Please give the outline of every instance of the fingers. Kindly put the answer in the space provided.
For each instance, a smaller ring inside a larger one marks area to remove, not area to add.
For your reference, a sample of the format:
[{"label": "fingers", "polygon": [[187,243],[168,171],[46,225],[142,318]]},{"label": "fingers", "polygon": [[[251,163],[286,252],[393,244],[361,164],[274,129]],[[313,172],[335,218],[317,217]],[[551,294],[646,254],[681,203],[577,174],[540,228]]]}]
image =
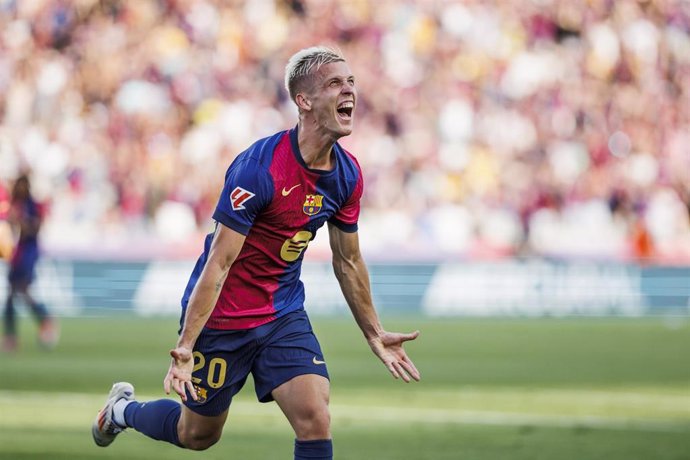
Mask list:
[{"label": "fingers", "polygon": [[[187,396],[186,391],[188,391],[194,401],[199,400],[192,382],[173,377],[172,380],[172,387],[174,391],[178,394],[183,401],[187,401]],[[170,394],[171,383],[171,379],[166,377],[164,382],[164,386],[166,394]]]},{"label": "fingers", "polygon": [[395,379],[399,379],[400,377],[400,375],[397,370],[394,364],[394,362],[389,362],[385,363],[386,366],[391,373],[392,375]]},{"label": "fingers", "polygon": [[420,335],[420,331],[418,330],[411,333],[404,334],[400,334],[401,341],[403,342],[407,341],[414,340]]},{"label": "fingers", "polygon": [[173,385],[174,391],[178,394],[182,401],[186,402],[187,398],[186,393],[184,389],[184,385],[183,381],[177,378],[176,377],[173,381]]},{"label": "fingers", "polygon": [[401,379],[408,384],[413,378],[416,381],[420,381],[421,377],[418,371],[412,362],[406,356],[401,360],[395,361],[391,361],[386,363],[387,368],[395,379]]},{"label": "fingers", "polygon": [[187,389],[193,400],[196,401],[198,400],[198,396],[192,382],[191,381],[187,381],[186,383]]},{"label": "fingers", "polygon": [[164,378],[164,390],[167,395],[169,395],[171,390],[171,382],[173,378],[172,372],[175,361],[173,359],[170,366],[170,367]]},{"label": "fingers", "polygon": [[407,341],[415,340],[420,334],[418,330],[411,333],[396,333],[398,332],[390,333],[385,333],[380,339],[380,341],[384,346],[399,345]]},{"label": "fingers", "polygon": [[180,369],[181,361],[185,361],[186,357],[182,355],[178,349],[171,349],[169,355],[173,358],[170,369],[164,380],[164,387],[166,394],[170,394],[170,388],[180,397],[183,402],[187,402],[187,391],[195,401],[198,399],[196,392],[190,379],[189,375],[185,373],[183,369]]},{"label": "fingers", "polygon": [[402,360],[401,365],[410,376],[416,381],[420,381],[421,377],[419,372],[413,362],[406,356]]},{"label": "fingers", "polygon": [[410,381],[410,377],[404,369],[400,362],[396,361],[392,363],[392,364],[395,369],[398,376],[400,376],[405,383],[409,383]]}]

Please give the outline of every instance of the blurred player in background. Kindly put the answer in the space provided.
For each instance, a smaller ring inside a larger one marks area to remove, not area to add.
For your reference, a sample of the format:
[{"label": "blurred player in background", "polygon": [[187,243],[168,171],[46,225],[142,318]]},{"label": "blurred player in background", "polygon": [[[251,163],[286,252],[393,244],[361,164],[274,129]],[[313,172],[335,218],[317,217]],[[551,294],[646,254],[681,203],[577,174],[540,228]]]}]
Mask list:
[{"label": "blurred player in background", "polygon": [[0,260],[9,261],[12,252],[13,244],[13,239],[10,225],[7,219],[9,214],[10,204],[10,197],[9,193],[1,181],[0,184]]},{"label": "blurred player in background", "polygon": [[195,450],[206,449],[219,440],[233,396],[241,389],[249,373],[253,375],[257,397],[262,402],[276,401],[295,431],[294,459],[332,459],[332,449],[329,408],[329,379],[325,361],[304,309],[304,287],[299,278],[304,252],[320,227],[327,221],[335,274],[355,319],[370,346],[395,378],[420,380],[419,373],[404,351],[403,342],[417,338],[418,331],[408,334],[385,332],[372,302],[367,268],[360,253],[357,228],[363,185],[362,173],[356,159],[336,142],[351,133],[357,94],[353,75],[341,54],[326,47],[314,47],[295,53],[286,66],[286,87],[300,114],[297,127],[260,140],[236,158],[226,173],[225,185],[213,217],[217,226],[208,237],[183,297],[182,327],[164,383],[166,394],[173,388],[185,405],[166,399],[144,403],[134,402],[134,388],[127,382],[116,383],[91,429],[97,446],[108,446],[122,430],[130,426],[152,438]]},{"label": "blurred player in background", "polygon": [[17,236],[17,241],[10,256],[8,276],[9,287],[3,317],[4,331],[3,350],[10,352],[16,350],[18,343],[17,339],[15,299],[21,297],[29,308],[39,325],[38,338],[39,344],[46,348],[52,348],[57,344],[58,332],[56,321],[50,316],[44,304],[37,301],[30,293],[30,287],[35,277],[35,268],[39,258],[38,236],[42,221],[40,206],[32,197],[28,175],[22,175],[16,179],[12,189],[7,216],[7,221]]}]

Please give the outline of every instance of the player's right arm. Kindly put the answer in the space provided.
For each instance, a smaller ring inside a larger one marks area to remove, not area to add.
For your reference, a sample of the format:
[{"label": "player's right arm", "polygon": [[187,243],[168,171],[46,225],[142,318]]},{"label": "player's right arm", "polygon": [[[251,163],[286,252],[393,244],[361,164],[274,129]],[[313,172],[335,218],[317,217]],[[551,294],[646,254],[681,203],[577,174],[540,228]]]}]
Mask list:
[{"label": "player's right arm", "polygon": [[185,386],[195,400],[196,394],[193,388],[191,379],[194,361],[192,353],[197,339],[213,310],[215,306],[230,269],[240,251],[245,240],[245,236],[219,223],[216,228],[206,264],[192,293],[187,307],[183,327],[175,348],[170,351],[172,358],[171,364],[164,380],[164,387],[166,394],[170,393],[171,387],[185,402],[186,398]]},{"label": "player's right arm", "polygon": [[213,216],[217,224],[206,262],[191,294],[186,309],[184,323],[176,346],[171,352],[172,362],[164,380],[164,389],[169,395],[171,387],[185,402],[186,398],[185,387],[196,401],[196,394],[191,381],[194,364],[193,351],[195,343],[203,328],[213,311],[231,267],[240,252],[246,237],[256,217],[272,198],[273,190],[273,183],[269,173],[257,158],[261,157],[264,150],[271,152],[280,137],[274,135],[272,143],[265,139],[258,142],[237,157],[226,172],[225,183]]}]

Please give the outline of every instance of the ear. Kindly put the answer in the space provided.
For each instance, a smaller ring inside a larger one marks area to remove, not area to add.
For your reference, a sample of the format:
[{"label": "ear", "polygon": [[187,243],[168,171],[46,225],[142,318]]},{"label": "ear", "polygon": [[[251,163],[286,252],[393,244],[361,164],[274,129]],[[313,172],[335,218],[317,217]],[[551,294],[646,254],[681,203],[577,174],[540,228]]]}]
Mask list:
[{"label": "ear", "polygon": [[307,111],[311,111],[312,104],[309,98],[303,93],[298,93],[295,97],[295,101],[299,109]]}]

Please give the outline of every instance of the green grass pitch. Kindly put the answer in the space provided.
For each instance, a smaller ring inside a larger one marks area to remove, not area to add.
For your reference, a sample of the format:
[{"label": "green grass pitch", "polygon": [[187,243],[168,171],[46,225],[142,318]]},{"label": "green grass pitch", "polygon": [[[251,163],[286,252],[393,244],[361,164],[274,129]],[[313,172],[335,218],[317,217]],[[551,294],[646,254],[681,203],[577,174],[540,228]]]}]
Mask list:
[{"label": "green grass pitch", "polygon": [[[383,317],[388,330],[421,330],[422,336],[406,348],[422,373],[423,382],[407,384],[394,380],[371,353],[352,319],[312,319],[322,344],[332,379],[332,406],[335,458],[342,460],[399,459],[557,460],[690,459],[690,324],[684,319],[438,319]],[[113,381],[128,380],[134,384],[140,400],[163,397],[161,382],[168,365],[167,352],[175,340],[176,320],[170,317],[141,319],[119,316],[115,317],[61,319],[62,338],[57,350],[43,353],[34,343],[35,328],[26,317],[22,319],[20,351],[13,355],[0,355],[0,459],[129,459],[292,459],[293,433],[275,405],[256,403],[251,380],[233,403],[222,441],[206,452],[188,452],[128,431],[106,450],[93,445],[89,428]]]}]

